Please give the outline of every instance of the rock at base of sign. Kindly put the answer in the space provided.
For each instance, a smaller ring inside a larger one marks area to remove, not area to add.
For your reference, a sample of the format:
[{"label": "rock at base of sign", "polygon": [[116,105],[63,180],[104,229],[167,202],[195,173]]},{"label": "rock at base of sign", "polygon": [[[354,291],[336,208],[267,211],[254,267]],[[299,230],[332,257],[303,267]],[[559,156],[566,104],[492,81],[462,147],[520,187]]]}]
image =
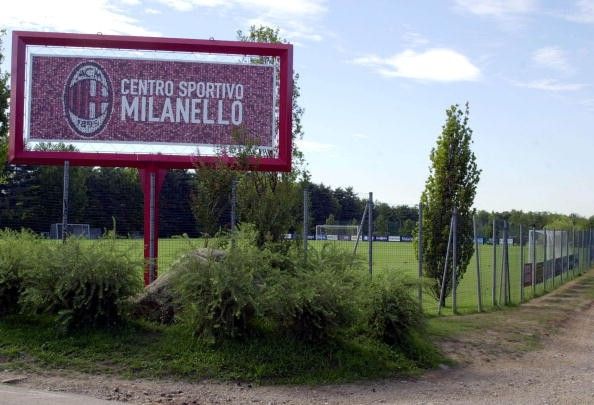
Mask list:
[{"label": "rock at base of sign", "polygon": [[188,271],[189,267],[182,265],[189,260],[207,261],[212,260],[219,261],[225,257],[226,252],[216,249],[200,248],[186,254],[172,264],[170,270],[166,273],[147,286],[142,292],[132,299],[132,316],[137,319],[143,319],[164,324],[171,324],[174,320],[176,312],[180,311],[179,304],[175,302],[172,280],[181,273]]}]

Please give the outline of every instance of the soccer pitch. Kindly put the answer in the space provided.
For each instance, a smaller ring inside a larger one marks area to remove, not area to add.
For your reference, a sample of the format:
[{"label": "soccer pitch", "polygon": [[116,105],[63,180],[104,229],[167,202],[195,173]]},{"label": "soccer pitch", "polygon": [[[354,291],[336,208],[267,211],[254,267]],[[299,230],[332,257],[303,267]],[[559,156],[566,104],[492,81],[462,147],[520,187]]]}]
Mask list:
[{"label": "soccer pitch", "polygon": [[[418,280],[418,260],[412,242],[373,242],[373,274],[384,272],[396,272],[400,275],[412,280]],[[492,245],[480,245],[479,249],[482,310],[493,310],[493,291],[495,296],[495,306],[503,304],[502,275],[502,245],[497,246],[496,257],[495,290],[493,290],[494,275],[493,266],[493,258],[494,254]],[[160,274],[167,272],[174,261],[186,252],[202,247],[213,245],[214,240],[179,238],[160,238],[159,243],[158,269]],[[469,313],[478,311],[477,261],[475,252],[457,289],[457,313]],[[510,291],[511,304],[520,304],[521,289],[521,246],[514,245],[509,247]],[[116,241],[116,248],[126,252],[132,257],[143,258],[143,239],[122,239]],[[318,249],[327,244],[344,250],[345,254],[354,252],[355,241],[308,241],[309,249]],[[429,314],[437,314],[437,301],[426,286],[423,290],[423,310]],[[558,277],[547,279],[547,292],[578,274],[571,270]],[[524,287],[524,299],[528,300],[535,295],[542,295],[545,291],[544,284],[538,283],[534,291],[531,286]],[[360,241],[357,248],[357,255],[367,264],[369,245],[367,241]],[[452,299],[451,295],[446,298],[446,305],[442,310],[443,314],[452,314]],[[524,263],[530,263],[528,248],[524,246]],[[544,252],[537,247],[536,256],[538,261],[542,261]]]}]

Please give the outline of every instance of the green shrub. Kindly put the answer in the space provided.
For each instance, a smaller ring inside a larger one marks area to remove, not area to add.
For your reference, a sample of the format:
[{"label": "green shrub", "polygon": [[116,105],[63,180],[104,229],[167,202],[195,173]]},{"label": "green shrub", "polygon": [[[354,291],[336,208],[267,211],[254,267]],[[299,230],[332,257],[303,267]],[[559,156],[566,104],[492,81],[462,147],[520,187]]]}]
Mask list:
[{"label": "green shrub", "polygon": [[418,303],[411,295],[412,288],[410,284],[392,274],[387,274],[382,277],[376,277],[369,287],[368,322],[370,333],[376,338],[388,344],[404,347],[408,344],[412,332],[422,327],[424,319]]},{"label": "green shrub", "polygon": [[0,232],[0,315],[4,315],[18,312],[19,308],[18,304],[23,286],[23,276],[38,264],[35,258],[41,240],[32,233],[24,230],[20,232],[8,230],[4,230]]},{"label": "green shrub", "polygon": [[196,335],[214,338],[217,343],[225,339],[241,339],[254,333],[254,322],[259,313],[257,298],[265,287],[265,274],[269,267],[271,252],[257,248],[254,243],[256,234],[252,226],[244,226],[239,236],[235,239],[228,252],[222,260],[211,258],[207,260],[191,255],[185,255],[170,271],[175,272],[173,283],[183,310],[182,318],[192,329]]},{"label": "green shrub", "polygon": [[274,305],[268,304],[270,316],[277,320],[283,330],[298,339],[313,342],[318,342],[331,337],[342,328],[350,327],[356,319],[358,287],[361,283],[364,273],[361,269],[359,261],[350,255],[327,244],[320,251],[310,250],[307,262],[298,254],[293,256],[295,272],[280,272],[279,281],[272,287],[277,292],[273,295],[278,298],[272,301]]},{"label": "green shrub", "polygon": [[48,242],[38,253],[36,259],[41,265],[24,275],[24,290],[20,299],[25,312],[57,314],[61,326],[67,330],[88,327],[102,327],[113,326],[123,320],[129,298],[138,292],[142,288],[140,273],[143,261],[131,259],[128,255],[115,247],[114,240],[88,241],[70,237],[65,243]]}]

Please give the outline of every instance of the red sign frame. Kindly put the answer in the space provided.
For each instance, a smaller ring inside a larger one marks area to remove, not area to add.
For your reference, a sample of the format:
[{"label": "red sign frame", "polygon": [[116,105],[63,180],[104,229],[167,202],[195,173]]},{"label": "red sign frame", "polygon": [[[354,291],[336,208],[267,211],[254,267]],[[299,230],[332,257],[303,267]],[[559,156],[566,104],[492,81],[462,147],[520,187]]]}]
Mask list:
[{"label": "red sign frame", "polygon": [[12,39],[11,95],[10,138],[9,143],[9,162],[15,164],[31,164],[60,165],[65,161],[69,161],[71,165],[86,166],[110,166],[161,169],[176,169],[193,168],[199,165],[219,165],[221,161],[230,166],[238,166],[235,157],[169,155],[142,153],[111,153],[34,151],[25,149],[24,134],[25,89],[27,46],[48,46],[157,51],[213,53],[227,55],[242,55],[276,57],[280,60],[279,75],[278,157],[254,157],[249,166],[249,170],[270,171],[291,171],[292,91],[292,45],[247,42],[145,37],[14,31]]}]

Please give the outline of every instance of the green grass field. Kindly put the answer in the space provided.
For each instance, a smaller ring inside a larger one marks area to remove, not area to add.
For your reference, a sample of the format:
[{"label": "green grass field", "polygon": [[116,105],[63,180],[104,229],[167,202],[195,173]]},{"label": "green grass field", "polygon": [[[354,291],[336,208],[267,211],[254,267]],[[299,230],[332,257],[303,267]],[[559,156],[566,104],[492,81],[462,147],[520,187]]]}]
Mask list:
[{"label": "green grass field", "polygon": [[[418,260],[412,243],[400,242],[373,242],[373,272],[396,272],[409,278],[418,279]],[[493,294],[494,275],[493,266],[493,258],[494,254],[492,245],[480,245],[479,249],[481,302],[483,310],[490,310],[504,302],[502,283],[502,246],[497,246],[496,257],[495,294]],[[457,313],[468,313],[478,311],[478,301],[477,264],[476,255],[473,255],[463,278],[457,288]],[[509,246],[510,290],[510,304],[519,304],[521,300],[521,249],[519,245]],[[423,308],[427,314],[438,314],[437,301],[430,292],[428,288],[423,288]],[[570,279],[574,278],[577,272],[572,270],[554,278],[549,278],[546,283],[546,291],[550,291]],[[524,300],[541,295],[545,292],[545,286],[541,283],[536,285],[534,291],[531,286],[523,288]],[[310,245],[317,247],[324,243],[333,243],[343,247],[348,251],[353,251],[354,242],[345,241],[327,242],[315,241]],[[357,252],[364,260],[368,261],[368,246],[367,241],[359,244]],[[452,296],[446,298],[446,307],[441,309],[443,314],[452,314]],[[536,256],[538,262],[543,260],[543,249],[537,247]],[[524,247],[524,263],[530,263],[528,249]],[[581,253],[582,261],[585,254],[585,248]],[[495,295],[495,306],[493,302],[493,295]]]},{"label": "green grass field", "polygon": [[[397,272],[401,275],[418,281],[418,260],[412,243],[402,242],[373,242],[373,270],[375,274],[382,272]],[[179,238],[161,239],[159,241],[159,251],[158,266],[160,275],[167,272],[172,263],[184,253],[200,247],[212,246],[213,240]],[[478,311],[477,263],[474,255],[457,290],[457,313],[469,313]],[[481,245],[479,249],[482,310],[493,310],[493,247],[489,245]],[[520,279],[521,267],[520,261],[521,251],[519,245],[509,246],[510,286],[511,304],[519,304],[521,295]],[[143,258],[143,239],[122,239],[116,241],[117,248],[127,252],[132,257]],[[497,246],[496,259],[497,270],[496,274],[495,307],[503,302],[501,283],[502,246]],[[331,244],[352,253],[356,242],[349,241],[309,241],[308,246],[312,249],[319,249],[325,244]],[[424,288],[423,297],[423,308],[427,314],[437,314],[437,300],[433,297],[428,288]],[[578,270],[572,270],[547,281],[546,291],[550,291],[576,275]],[[542,295],[545,291],[544,285],[541,283],[533,290],[531,286],[524,288],[524,299],[527,300],[534,296]],[[360,242],[356,251],[364,262],[368,262],[368,242]],[[441,309],[443,314],[452,314],[452,300],[451,296],[446,299],[446,307]],[[537,249],[537,261],[542,261],[544,251]],[[524,247],[524,262],[529,263],[528,249]],[[585,250],[582,250],[581,257],[585,257]]]}]

